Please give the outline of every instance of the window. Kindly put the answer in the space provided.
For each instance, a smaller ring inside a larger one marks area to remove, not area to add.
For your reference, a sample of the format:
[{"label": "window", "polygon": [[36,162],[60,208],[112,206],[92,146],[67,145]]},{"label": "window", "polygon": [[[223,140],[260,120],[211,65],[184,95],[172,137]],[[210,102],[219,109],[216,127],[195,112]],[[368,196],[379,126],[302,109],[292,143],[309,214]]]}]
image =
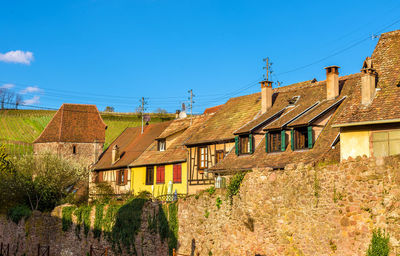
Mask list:
[{"label": "window", "polygon": [[224,151],[222,150],[217,150],[216,153],[216,157],[215,162],[218,163],[223,160],[224,156]]},{"label": "window", "polygon": [[104,181],[103,176],[103,171],[98,171],[100,172],[95,173],[97,172],[93,172],[94,178],[94,182],[96,183],[100,183]]},{"label": "window", "polygon": [[153,185],[154,183],[154,167],[152,166],[147,166],[146,169],[146,185]]},{"label": "window", "polygon": [[161,139],[159,140],[158,141],[158,151],[165,151],[166,149],[166,141],[165,139]]},{"label": "window", "polygon": [[281,143],[282,143],[281,131],[276,131],[278,132],[270,132],[269,135],[269,139],[268,137],[269,143],[269,148],[268,152],[278,152],[282,151]]},{"label": "window", "polygon": [[156,177],[156,183],[159,184],[164,184],[165,182],[165,166],[157,166]]},{"label": "window", "polygon": [[181,168],[181,164],[176,164],[174,165],[173,166],[173,183],[179,183],[183,182],[181,180],[182,172]]},{"label": "window", "polygon": [[400,154],[400,130],[395,130],[391,131],[379,132],[375,132],[372,134],[373,154],[376,157],[393,155]]},{"label": "window", "polygon": [[119,185],[126,185],[127,183],[128,170],[117,170],[116,173],[116,184]]},{"label": "window", "polygon": [[292,147],[293,150],[298,150],[303,149],[312,148],[313,142],[313,136],[312,127],[310,126],[308,127],[303,127],[295,129],[292,133],[292,136],[294,136],[294,141],[292,138],[292,142],[294,143],[294,148]]},{"label": "window", "polygon": [[250,152],[250,148],[251,148],[250,144],[250,140],[248,135],[244,136],[240,136],[239,138],[240,152],[242,154],[249,154]]},{"label": "window", "polygon": [[74,154],[78,153],[76,151],[76,145],[73,145],[72,149],[72,153]]},{"label": "window", "polygon": [[208,166],[208,152],[207,147],[199,147],[198,159],[198,168],[201,169],[206,169]]}]

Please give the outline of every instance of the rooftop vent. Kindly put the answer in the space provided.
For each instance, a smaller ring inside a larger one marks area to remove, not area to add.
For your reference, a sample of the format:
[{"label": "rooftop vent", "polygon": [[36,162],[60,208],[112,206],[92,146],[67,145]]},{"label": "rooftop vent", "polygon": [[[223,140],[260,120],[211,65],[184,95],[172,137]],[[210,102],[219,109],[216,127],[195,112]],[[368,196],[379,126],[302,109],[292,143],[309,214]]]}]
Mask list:
[{"label": "rooftop vent", "polygon": [[300,98],[300,96],[295,96],[290,99],[288,99],[288,101],[289,105],[293,105],[297,103]]}]

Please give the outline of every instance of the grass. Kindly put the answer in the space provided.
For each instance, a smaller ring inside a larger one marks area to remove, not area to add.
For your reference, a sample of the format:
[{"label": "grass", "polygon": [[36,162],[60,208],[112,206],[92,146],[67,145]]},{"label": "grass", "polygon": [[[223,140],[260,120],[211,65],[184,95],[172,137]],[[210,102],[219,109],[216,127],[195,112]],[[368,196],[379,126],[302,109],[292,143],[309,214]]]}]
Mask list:
[{"label": "grass", "polygon": [[[0,141],[10,141],[31,143],[40,135],[55,113],[55,111],[41,110],[0,110],[0,135]],[[104,147],[108,147],[112,141],[122,133],[122,131],[128,127],[141,126],[141,119],[135,114],[101,113],[103,119],[108,127],[106,131],[106,141]],[[172,119],[174,115],[167,115],[162,117],[156,114],[151,114],[151,121],[152,123],[164,121]],[[19,149],[18,144],[15,150],[20,151],[26,149]]]}]

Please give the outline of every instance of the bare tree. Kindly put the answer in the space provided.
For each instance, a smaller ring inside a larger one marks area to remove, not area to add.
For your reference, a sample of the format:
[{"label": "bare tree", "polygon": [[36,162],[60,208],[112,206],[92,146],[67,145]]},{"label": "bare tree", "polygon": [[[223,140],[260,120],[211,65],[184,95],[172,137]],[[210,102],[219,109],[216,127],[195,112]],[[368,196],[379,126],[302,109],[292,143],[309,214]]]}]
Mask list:
[{"label": "bare tree", "polygon": [[5,99],[6,89],[4,88],[0,88],[0,97],[1,109],[4,109]]},{"label": "bare tree", "polygon": [[5,102],[10,110],[10,107],[11,109],[13,104],[14,106],[15,94],[14,92],[10,90],[6,90],[6,95],[5,100],[6,98]]},{"label": "bare tree", "polygon": [[23,102],[23,97],[22,95],[17,93],[15,96],[15,108],[18,109],[19,105],[21,105]]}]

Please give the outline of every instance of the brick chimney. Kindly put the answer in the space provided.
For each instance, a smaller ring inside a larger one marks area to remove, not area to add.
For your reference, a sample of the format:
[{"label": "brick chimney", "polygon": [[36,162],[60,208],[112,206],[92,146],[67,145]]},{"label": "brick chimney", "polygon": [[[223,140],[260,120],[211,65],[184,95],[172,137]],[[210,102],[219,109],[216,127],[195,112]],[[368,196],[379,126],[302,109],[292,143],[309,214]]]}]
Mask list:
[{"label": "brick chimney", "polygon": [[261,112],[262,114],[266,112],[268,109],[272,107],[272,94],[273,96],[272,82],[270,81],[262,81],[261,83],[260,81],[261,87]]},{"label": "brick chimney", "polygon": [[327,94],[327,98],[328,100],[336,98],[339,94],[339,71],[338,71],[340,67],[336,66],[330,66],[325,68],[326,70],[326,82]]},{"label": "brick chimney", "polygon": [[117,145],[114,145],[113,149],[112,147],[112,164],[113,164],[117,161],[119,160],[120,156],[119,151],[119,147]]},{"label": "brick chimney", "polygon": [[373,68],[372,58],[368,57],[367,57],[363,64],[363,66],[361,70],[362,74],[361,81],[361,101],[363,105],[369,105],[372,101],[375,95],[376,89],[376,72]]}]

